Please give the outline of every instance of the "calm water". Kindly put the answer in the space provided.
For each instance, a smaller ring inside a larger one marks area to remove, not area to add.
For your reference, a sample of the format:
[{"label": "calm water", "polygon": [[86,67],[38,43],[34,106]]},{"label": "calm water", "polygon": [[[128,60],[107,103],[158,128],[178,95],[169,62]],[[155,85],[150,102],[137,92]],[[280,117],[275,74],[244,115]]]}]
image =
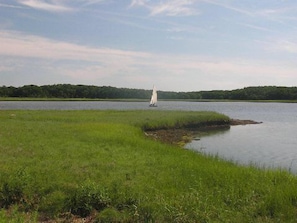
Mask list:
[{"label": "calm water", "polygon": [[288,169],[297,174],[297,104],[281,103],[260,103],[238,102],[160,102],[158,108],[149,108],[147,102],[109,102],[105,101],[81,102],[56,102],[0,102],[0,110],[28,109],[35,110],[70,110],[93,109],[117,109],[121,110],[136,109],[150,109],[169,110],[216,111],[227,115],[232,118],[243,119],[249,119],[257,121],[261,121],[264,123],[257,125],[233,126],[227,130],[223,130],[207,136],[199,136],[200,140],[189,143],[186,147],[187,148],[210,154],[217,154],[225,159],[232,160],[241,164],[256,164],[260,166],[271,167],[277,167]]}]

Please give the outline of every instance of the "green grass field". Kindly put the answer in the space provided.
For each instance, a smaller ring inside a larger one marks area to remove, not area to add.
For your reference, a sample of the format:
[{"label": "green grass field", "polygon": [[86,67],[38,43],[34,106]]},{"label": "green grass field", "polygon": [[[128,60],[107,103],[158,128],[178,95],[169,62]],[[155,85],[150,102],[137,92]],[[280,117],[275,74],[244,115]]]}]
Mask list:
[{"label": "green grass field", "polygon": [[151,140],[145,136],[143,130],[150,129],[180,127],[191,125],[200,126],[228,123],[229,118],[223,115],[211,112],[151,111],[152,110],[124,111],[104,110],[106,111],[0,111],[0,222],[35,222],[47,219],[57,219],[67,221],[75,216],[91,218],[95,222],[297,222],[297,177],[280,170],[263,170],[253,167],[238,166],[215,157],[207,157],[198,153]]}]

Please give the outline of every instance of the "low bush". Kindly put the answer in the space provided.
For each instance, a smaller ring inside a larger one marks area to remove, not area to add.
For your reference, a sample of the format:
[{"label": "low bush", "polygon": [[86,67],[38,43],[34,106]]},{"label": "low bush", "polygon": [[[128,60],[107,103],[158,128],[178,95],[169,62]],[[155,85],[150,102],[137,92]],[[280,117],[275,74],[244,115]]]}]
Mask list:
[{"label": "low bush", "polygon": [[71,213],[84,217],[88,216],[93,210],[100,211],[101,211],[110,205],[111,201],[108,193],[106,189],[102,188],[94,183],[90,182],[87,183],[83,185],[82,185],[76,190],[74,192],[70,197],[69,199],[69,203],[67,204],[67,208],[69,208]]}]

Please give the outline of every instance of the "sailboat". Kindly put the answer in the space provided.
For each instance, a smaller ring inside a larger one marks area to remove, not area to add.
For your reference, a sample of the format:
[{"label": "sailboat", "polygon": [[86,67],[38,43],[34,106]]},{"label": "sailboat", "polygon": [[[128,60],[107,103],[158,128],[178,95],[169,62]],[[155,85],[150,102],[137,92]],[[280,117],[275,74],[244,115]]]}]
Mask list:
[{"label": "sailboat", "polygon": [[157,91],[155,86],[153,86],[153,90],[149,106],[152,107],[157,107]]}]

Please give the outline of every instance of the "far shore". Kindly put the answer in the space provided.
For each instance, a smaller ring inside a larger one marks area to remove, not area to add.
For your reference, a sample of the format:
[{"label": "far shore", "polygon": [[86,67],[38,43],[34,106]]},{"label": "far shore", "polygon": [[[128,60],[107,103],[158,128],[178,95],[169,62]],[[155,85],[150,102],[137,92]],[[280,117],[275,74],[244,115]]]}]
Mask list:
[{"label": "far shore", "polygon": [[[22,97],[0,97],[0,101],[110,101],[115,102],[119,101],[124,102],[148,102],[149,100],[150,99],[134,98],[42,98]],[[297,103],[297,100],[241,100],[221,99],[160,99],[159,97],[158,101],[176,101],[197,102],[250,102],[269,103]]]}]

